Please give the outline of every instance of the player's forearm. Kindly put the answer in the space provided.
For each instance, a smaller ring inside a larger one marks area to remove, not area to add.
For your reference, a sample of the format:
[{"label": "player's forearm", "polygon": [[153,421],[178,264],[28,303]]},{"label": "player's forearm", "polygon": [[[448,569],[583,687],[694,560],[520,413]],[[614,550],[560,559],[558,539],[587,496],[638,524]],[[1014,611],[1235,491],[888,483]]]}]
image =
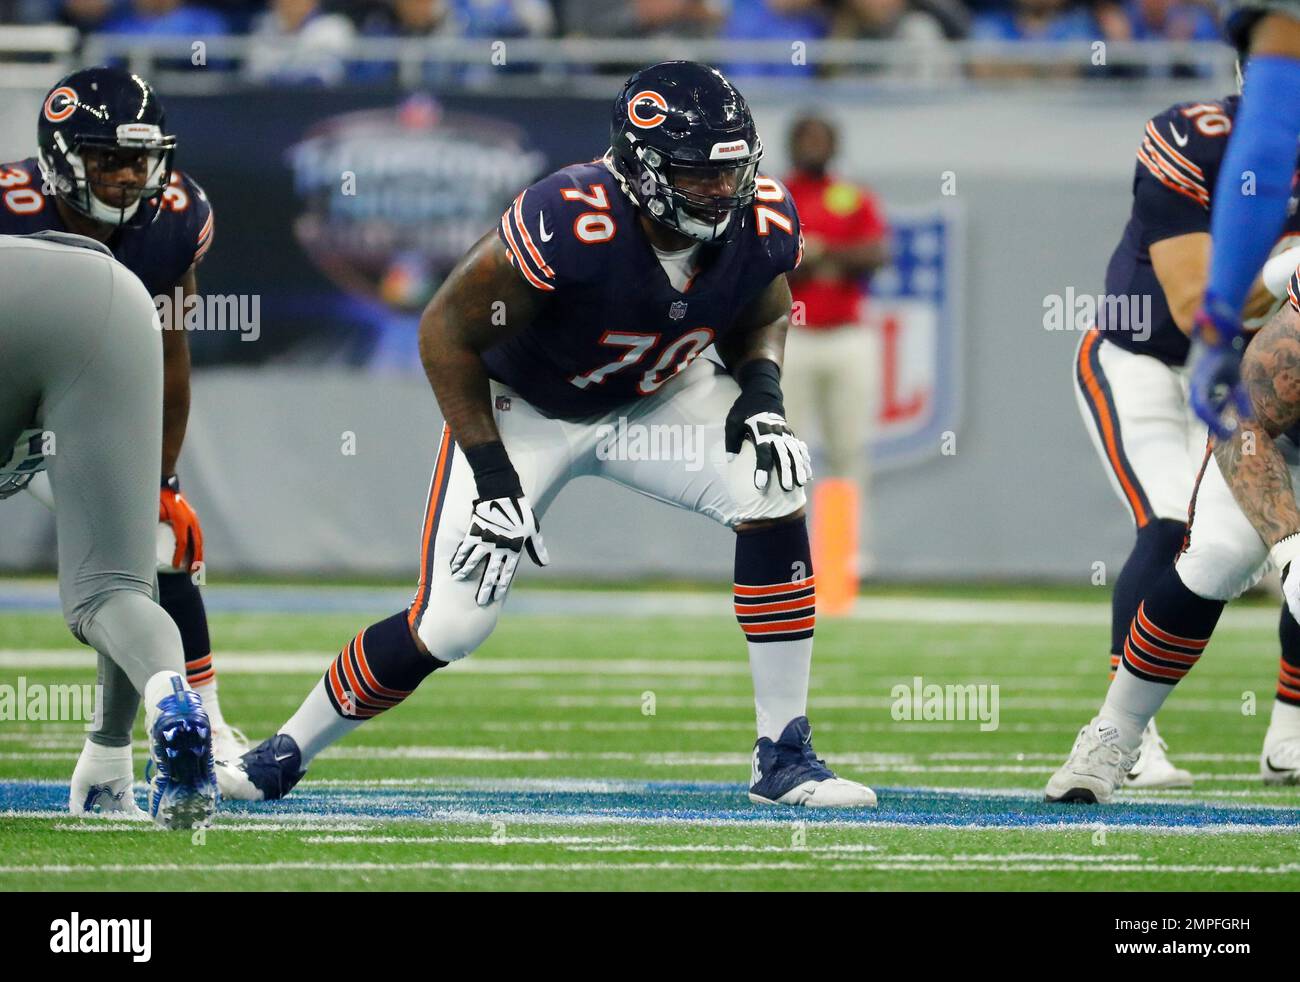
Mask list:
[{"label": "player's forearm", "polygon": [[168,476],[176,473],[178,460],[186,433],[191,400],[190,376],[191,364],[187,337],[180,325],[162,331],[163,355],[163,426],[161,475]]},{"label": "player's forearm", "polygon": [[452,336],[446,324],[440,324],[437,312],[426,312],[420,331],[420,352],[425,371],[440,409],[453,437],[462,450],[501,440],[492,411],[489,379],[479,351]]}]

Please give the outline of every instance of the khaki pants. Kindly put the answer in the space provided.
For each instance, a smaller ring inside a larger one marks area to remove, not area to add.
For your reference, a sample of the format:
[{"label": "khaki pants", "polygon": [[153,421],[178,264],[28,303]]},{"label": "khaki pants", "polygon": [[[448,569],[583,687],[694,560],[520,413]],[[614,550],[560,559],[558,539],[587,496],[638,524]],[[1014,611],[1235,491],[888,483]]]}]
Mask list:
[{"label": "khaki pants", "polygon": [[858,323],[820,329],[792,328],[787,339],[782,383],[788,420],[796,433],[820,452],[815,476],[844,478],[853,481],[858,488],[861,513],[859,517],[861,554],[865,566],[871,565],[870,468],[868,445],[878,408],[880,366],[878,333]]}]

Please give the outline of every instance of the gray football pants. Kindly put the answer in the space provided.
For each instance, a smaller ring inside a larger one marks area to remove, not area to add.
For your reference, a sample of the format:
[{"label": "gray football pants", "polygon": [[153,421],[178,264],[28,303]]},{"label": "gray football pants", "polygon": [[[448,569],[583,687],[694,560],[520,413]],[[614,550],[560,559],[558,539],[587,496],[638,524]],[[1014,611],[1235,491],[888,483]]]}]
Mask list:
[{"label": "gray football pants", "polygon": [[162,353],[152,300],[138,278],[104,252],[35,237],[0,236],[0,446],[11,447],[23,429],[42,428],[47,451],[45,460],[55,501],[60,598],[65,619],[73,635],[99,652],[99,680],[103,687],[103,708],[90,739],[110,745],[128,745],[143,686],[157,671],[185,672],[178,628],[156,603],[155,535],[162,422]]}]

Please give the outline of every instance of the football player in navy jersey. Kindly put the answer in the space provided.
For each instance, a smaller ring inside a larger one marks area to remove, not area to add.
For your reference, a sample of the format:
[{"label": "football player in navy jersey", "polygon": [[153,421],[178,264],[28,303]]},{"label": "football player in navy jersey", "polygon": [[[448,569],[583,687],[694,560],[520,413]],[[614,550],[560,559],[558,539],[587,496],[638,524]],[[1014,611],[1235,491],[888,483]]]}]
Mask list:
[{"label": "football player in navy jersey", "polygon": [[[432,672],[473,652],[492,632],[521,556],[548,564],[538,521],[569,479],[583,474],[604,477],[659,501],[694,510],[736,531],[734,609],[748,643],[758,720],[749,793],[753,802],[816,806],[872,806],[876,795],[862,784],[838,778],[814,755],[806,707],[814,618],[814,581],[804,509],[810,457],[783,417],[780,369],[791,299],[785,276],[800,260],[798,213],[781,184],[756,172],[762,150],[749,109],[739,92],[715,69],[689,62],[667,62],[636,73],[615,100],[610,149],[602,158],[564,168],[519,193],[494,231],[484,236],[455,268],[423,314],[420,338],[422,359],[446,422],[434,469],[421,541],[421,577],[410,608],[362,630],[346,645],[295,715],[271,738],[219,773],[224,793],[239,799],[279,798],[290,790],[319,751],[406,697]],[[702,461],[625,459],[607,437],[612,429],[663,426],[694,429],[705,448]],[[712,345],[722,363],[698,357]]]},{"label": "football player in navy jersey", "polygon": [[[166,131],[165,115],[155,92],[145,80],[120,68],[94,67],[72,73],[53,86],[42,104],[37,129],[38,156],[0,165],[0,234],[19,235],[48,230],[72,232],[101,242],[141,280],[151,296],[174,304],[177,290],[183,298],[197,293],[196,268],[213,242],[213,213],[206,195],[196,181],[171,166],[177,139]],[[213,726],[215,755],[237,757],[247,745],[221,717],[204,604],[191,572],[203,561],[203,538],[197,515],[180,491],[176,464],[184,439],[190,403],[190,359],[186,332],[178,327],[161,331],[164,369],[163,428],[159,506],[159,601],[180,630],[185,650],[187,680],[200,695]],[[119,767],[121,758],[110,751],[128,744],[139,701],[133,688],[112,676],[106,682],[103,718],[83,750],[73,777],[73,795],[102,781],[104,767]],[[53,508],[48,482],[42,474],[29,488],[35,496]],[[183,319],[177,310],[169,322],[180,326]]]},{"label": "football player in navy jersey", "polygon": [[[1107,269],[1106,297],[1095,328],[1085,334],[1076,353],[1075,382],[1081,413],[1115,490],[1129,510],[1137,531],[1134,547],[1115,584],[1112,599],[1111,688],[1099,713],[1080,733],[1070,758],[1048,783],[1048,801],[1108,801],[1116,788],[1191,786],[1191,773],[1171,765],[1154,724],[1155,711],[1203,652],[1222,606],[1256,583],[1267,570],[1261,544],[1207,452],[1208,430],[1188,404],[1186,370],[1192,325],[1208,275],[1214,187],[1239,104],[1237,95],[1222,100],[1179,104],[1148,120],[1137,156],[1131,216]],[[1262,758],[1289,761],[1287,775],[1266,771],[1266,781],[1300,778],[1300,627],[1284,605],[1281,618],[1282,659],[1277,696]],[[1288,281],[1300,258],[1300,217],[1292,210],[1270,261],[1257,278],[1246,309],[1258,324],[1286,298]]]}]

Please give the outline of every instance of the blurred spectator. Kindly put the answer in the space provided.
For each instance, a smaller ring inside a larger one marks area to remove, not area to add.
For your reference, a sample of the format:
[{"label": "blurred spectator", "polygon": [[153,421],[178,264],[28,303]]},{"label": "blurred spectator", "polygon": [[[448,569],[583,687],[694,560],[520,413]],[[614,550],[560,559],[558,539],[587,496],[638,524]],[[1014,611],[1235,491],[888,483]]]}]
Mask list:
[{"label": "blurred spectator", "polygon": [[794,171],[784,179],[800,215],[804,246],[802,263],[788,276],[795,305],[782,376],[786,407],[794,430],[807,438],[815,428],[826,460],[817,476],[850,480],[856,488],[859,507],[859,565],[865,573],[873,566],[868,502],[870,476],[868,444],[877,407],[879,364],[865,320],[866,279],[889,259],[886,226],[881,207],[870,190],[844,180],[829,170],[837,151],[838,135],[830,122],[816,114],[799,118],[790,130],[790,153]]},{"label": "blurred spectator", "polygon": [[[895,73],[914,79],[920,77],[931,79],[953,75],[956,64],[946,48],[944,27],[935,15],[914,5],[908,0],[842,0],[833,17],[831,35],[835,39],[858,40],[901,41],[913,46],[904,52],[906,57],[895,63]],[[840,66],[835,72],[852,71],[847,66]]]},{"label": "blurred spectator", "polygon": [[255,19],[245,71],[251,79],[262,81],[275,81],[293,84],[338,83],[345,74],[346,60],[355,32],[350,20],[343,15],[322,13],[318,0],[272,0],[269,11]]},{"label": "blurred spectator", "polygon": [[553,7],[549,0],[457,0],[458,15],[465,25],[465,35],[472,37],[499,38],[543,36],[551,34],[555,29],[555,16]]},{"label": "blurred spectator", "polygon": [[990,12],[978,15],[973,22],[972,37],[976,39],[1017,41],[1022,40],[1038,40],[1051,41],[1093,39],[1097,37],[1096,25],[1088,13],[1081,8],[1067,9],[1066,0],[1016,0],[1011,9]]},{"label": "blurred spectator", "polygon": [[454,14],[449,0],[392,0],[389,4],[377,8],[361,21],[361,33],[368,37],[423,37],[458,36],[463,33],[461,26]]},{"label": "blurred spectator", "polygon": [[180,0],[133,0],[130,4],[119,9],[98,28],[101,33],[202,38],[228,34],[228,28],[224,18],[213,10],[188,4]]},{"label": "blurred spectator", "polygon": [[843,39],[898,40],[921,42],[931,42],[944,39],[944,31],[939,21],[933,14],[911,6],[907,0],[844,0],[836,11],[832,22],[831,37]]},{"label": "blurred spectator", "polygon": [[[1039,41],[1050,42],[1073,41],[1090,43],[1100,38],[1100,28],[1090,13],[1084,8],[1067,9],[1067,0],[1015,0],[1013,9],[987,12],[974,17],[971,39],[994,41]],[[971,74],[977,77],[992,78],[1058,77],[1078,75],[1082,73],[1078,65],[1067,63],[1046,65],[1020,62],[1005,57],[973,62],[970,67]]]},{"label": "blurred spectator", "polygon": [[[450,0],[391,0],[387,4],[371,12],[361,23],[361,34],[365,37],[410,38],[455,38],[464,34],[463,24],[455,15]],[[348,75],[353,81],[367,83],[391,81],[397,77],[398,65],[392,61],[362,61],[350,65]],[[421,66],[422,83],[435,84],[457,77],[460,66],[425,62]]]},{"label": "blurred spectator", "polygon": [[[749,40],[813,41],[823,38],[828,34],[829,12],[822,0],[732,0],[730,14],[721,31],[721,38]],[[817,67],[805,58],[800,65],[792,56],[789,64],[732,63],[721,67],[729,75],[811,75]]]},{"label": "blurred spectator", "polygon": [[569,36],[606,37],[638,37],[659,36],[682,37],[706,37],[715,35],[725,19],[725,0],[560,0],[564,33]]},{"label": "blurred spectator", "polygon": [[1220,34],[1214,16],[1203,7],[1173,0],[1130,0],[1123,4],[1105,4],[1120,8],[1127,23],[1127,37],[1118,37],[1113,39],[1188,41],[1186,40],[1220,40]]},{"label": "blurred spectator", "polygon": [[113,0],[63,0],[58,19],[62,22],[76,28],[83,33],[90,33],[98,30],[115,12],[117,5]]}]

